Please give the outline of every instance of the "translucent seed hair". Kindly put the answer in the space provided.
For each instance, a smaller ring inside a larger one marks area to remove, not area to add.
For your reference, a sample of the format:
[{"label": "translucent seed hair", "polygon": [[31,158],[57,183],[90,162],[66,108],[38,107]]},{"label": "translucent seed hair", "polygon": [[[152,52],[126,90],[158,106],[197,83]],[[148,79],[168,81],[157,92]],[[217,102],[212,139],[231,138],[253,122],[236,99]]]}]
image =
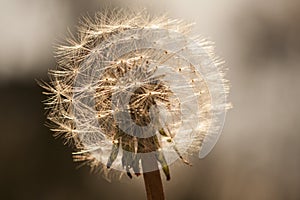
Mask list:
[{"label": "translucent seed hair", "polygon": [[132,12],[116,10],[111,12],[98,13],[92,18],[83,16],[76,36],[70,34],[65,43],[57,46],[56,52],[58,65],[57,69],[49,71],[50,83],[40,82],[48,97],[45,103],[52,130],[56,136],[63,136],[67,142],[71,142],[75,145],[74,160],[79,161],[84,161],[93,168],[114,169],[125,172],[131,177],[131,173],[139,174],[148,171],[158,170],[156,165],[141,169],[140,160],[153,154],[168,178],[169,176],[169,165],[179,159],[188,164],[187,155],[198,152],[200,158],[205,157],[211,150],[217,141],[222,130],[227,108],[228,83],[224,78],[223,62],[214,55],[213,43],[199,36],[191,36],[192,25],[180,20],[169,18],[165,16],[151,17],[145,12]]}]

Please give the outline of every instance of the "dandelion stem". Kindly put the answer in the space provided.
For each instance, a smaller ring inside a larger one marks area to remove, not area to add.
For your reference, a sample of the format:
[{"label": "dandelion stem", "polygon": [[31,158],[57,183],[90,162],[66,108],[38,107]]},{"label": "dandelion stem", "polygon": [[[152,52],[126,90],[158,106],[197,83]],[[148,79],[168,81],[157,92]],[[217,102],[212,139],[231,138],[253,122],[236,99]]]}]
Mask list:
[{"label": "dandelion stem", "polygon": [[[147,195],[147,200],[165,200],[162,182],[159,169],[158,166],[158,164],[156,160],[154,154],[152,158],[152,156],[148,156],[141,159],[142,161],[143,174],[145,187]],[[151,171],[146,170],[149,168],[149,169],[153,167],[154,166],[159,170]]]}]

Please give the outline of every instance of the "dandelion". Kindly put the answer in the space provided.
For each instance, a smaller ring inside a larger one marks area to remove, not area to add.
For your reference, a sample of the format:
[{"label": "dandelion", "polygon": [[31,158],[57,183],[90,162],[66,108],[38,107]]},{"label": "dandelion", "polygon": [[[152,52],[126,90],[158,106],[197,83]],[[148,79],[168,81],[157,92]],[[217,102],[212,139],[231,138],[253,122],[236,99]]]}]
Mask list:
[{"label": "dandelion", "polygon": [[138,13],[118,10],[104,13],[97,13],[94,19],[87,17],[82,18],[77,37],[72,35],[67,40],[66,44],[59,45],[56,51],[59,68],[49,71],[50,83],[40,82],[41,86],[46,90],[44,94],[49,95],[44,105],[48,111],[48,118],[51,123],[51,129],[58,136],[63,135],[67,142],[71,142],[75,144],[74,160],[79,161],[84,161],[94,169],[100,168],[104,171],[117,170],[125,173],[132,179],[132,174],[144,176],[148,199],[164,199],[159,170],[163,171],[168,181],[171,177],[169,167],[171,163],[179,160],[189,165],[188,155],[194,152],[199,152],[199,157],[203,158],[209,153],[215,144],[221,132],[228,106],[226,99],[228,88],[222,67],[222,62],[214,56],[212,43],[203,38],[190,36],[191,25],[179,20],[170,19],[166,16],[150,17],[145,11]]}]

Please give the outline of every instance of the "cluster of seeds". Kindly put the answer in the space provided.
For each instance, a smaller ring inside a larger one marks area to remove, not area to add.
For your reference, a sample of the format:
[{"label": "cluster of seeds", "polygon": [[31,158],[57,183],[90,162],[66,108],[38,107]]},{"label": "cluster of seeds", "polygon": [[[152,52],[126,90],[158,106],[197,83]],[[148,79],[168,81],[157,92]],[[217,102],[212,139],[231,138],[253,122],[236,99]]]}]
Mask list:
[{"label": "cluster of seeds", "polygon": [[[221,64],[213,55],[212,43],[199,37],[189,38],[190,25],[178,20],[172,20],[164,16],[152,18],[145,13],[129,13],[124,10],[96,14],[95,19],[83,18],[77,36],[70,36],[66,44],[57,46],[58,68],[49,72],[50,78],[50,83],[41,83],[42,87],[46,89],[45,94],[49,95],[45,103],[51,128],[55,135],[63,135],[67,142],[73,142],[77,150],[74,154],[75,160],[84,161],[93,168],[114,169],[126,172],[131,178],[131,171],[137,175],[143,172],[152,171],[162,167],[168,180],[170,178],[169,165],[179,159],[188,164],[190,163],[184,158],[189,152],[200,151],[199,157],[203,157],[211,150],[219,136],[223,123],[227,107],[226,98],[228,88],[224,79]],[[142,168],[141,161],[152,156],[160,165],[155,165]]]}]

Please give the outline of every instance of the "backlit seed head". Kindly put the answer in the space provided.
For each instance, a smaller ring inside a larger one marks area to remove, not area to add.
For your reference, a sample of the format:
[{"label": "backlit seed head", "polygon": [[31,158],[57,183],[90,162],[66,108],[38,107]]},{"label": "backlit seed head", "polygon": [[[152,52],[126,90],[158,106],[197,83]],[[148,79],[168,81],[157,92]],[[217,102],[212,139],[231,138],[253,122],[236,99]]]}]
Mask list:
[{"label": "backlit seed head", "polygon": [[[180,158],[184,162],[189,163],[183,158],[187,153],[198,152],[200,158],[206,156],[215,144],[221,132],[228,106],[226,99],[228,91],[228,84],[224,77],[223,62],[214,56],[212,43],[203,38],[190,36],[191,25],[179,20],[169,18],[165,16],[151,17],[145,12],[118,11],[97,13],[94,18],[84,17],[81,21],[77,36],[70,35],[65,44],[59,45],[56,51],[58,62],[58,68],[49,71],[50,83],[41,82],[40,84],[45,90],[44,94],[49,95],[44,105],[48,112],[48,118],[51,123],[51,129],[57,135],[63,135],[67,142],[72,141],[75,145],[77,150],[74,154],[75,161],[85,161],[93,168],[104,167],[139,174],[141,169],[140,159],[153,153],[168,177],[168,165]],[[149,171],[158,169],[149,167]]]}]

